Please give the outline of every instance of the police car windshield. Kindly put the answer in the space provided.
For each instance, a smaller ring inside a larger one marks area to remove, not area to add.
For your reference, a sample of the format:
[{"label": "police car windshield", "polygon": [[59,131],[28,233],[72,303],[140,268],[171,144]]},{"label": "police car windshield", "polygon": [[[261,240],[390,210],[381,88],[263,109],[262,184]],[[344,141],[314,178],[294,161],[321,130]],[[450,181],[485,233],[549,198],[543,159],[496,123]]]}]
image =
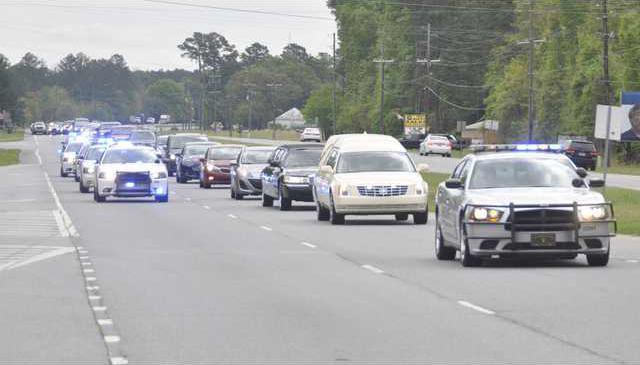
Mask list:
[{"label": "police car windshield", "polygon": [[106,148],[102,147],[98,147],[100,148],[92,148],[87,152],[87,156],[86,159],[96,161],[100,159]]},{"label": "police car windshield", "polygon": [[65,152],[69,152],[78,153],[82,147],[83,144],[81,143],[72,143],[68,145],[65,151]]},{"label": "police car windshield", "polygon": [[574,169],[568,164],[562,161],[553,159],[534,159],[517,158],[513,159],[508,159],[486,160],[476,162],[469,184],[470,189],[518,188],[535,187],[551,187],[568,188],[572,187],[572,181],[578,177]]},{"label": "police car windshield", "polygon": [[211,150],[209,157],[209,159],[214,160],[235,160],[238,156],[241,151],[241,148],[216,148]]},{"label": "police car windshield", "polygon": [[106,152],[104,157],[102,161],[103,164],[117,164],[140,163],[153,163],[156,161],[157,157],[152,151],[140,149],[111,149]]},{"label": "police car windshield", "polygon": [[283,165],[284,167],[291,168],[304,167],[317,166],[319,163],[322,150],[319,148],[315,149],[299,149],[291,150],[288,155]]},{"label": "police car windshield", "polygon": [[241,162],[244,164],[266,164],[269,158],[273,151],[271,150],[247,150],[245,154],[243,154]]},{"label": "police car windshield", "polygon": [[336,172],[340,173],[377,172],[415,172],[415,167],[405,152],[354,152],[352,153],[344,153],[340,158],[337,167]]}]

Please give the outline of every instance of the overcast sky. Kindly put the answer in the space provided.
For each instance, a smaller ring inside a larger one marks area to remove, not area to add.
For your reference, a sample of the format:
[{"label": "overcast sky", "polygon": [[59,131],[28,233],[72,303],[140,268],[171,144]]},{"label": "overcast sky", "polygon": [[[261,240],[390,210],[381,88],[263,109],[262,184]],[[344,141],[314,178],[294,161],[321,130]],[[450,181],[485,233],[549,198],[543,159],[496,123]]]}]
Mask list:
[{"label": "overcast sky", "polygon": [[9,58],[12,63],[17,63],[24,53],[30,51],[45,59],[49,67],[54,67],[60,59],[69,53],[83,52],[94,58],[108,57],[115,53],[122,54],[132,69],[165,69],[182,68],[193,69],[194,65],[181,57],[177,45],[194,32],[217,32],[223,35],[241,51],[248,45],[256,41],[267,45],[273,54],[278,54],[289,41],[303,45],[309,53],[331,52],[331,33],[335,31],[336,27],[325,0],[173,0],[168,2],[192,4],[274,13],[283,13],[305,17],[282,16],[218,9],[195,8],[183,5],[164,4],[142,0],[0,0],[0,52]]}]

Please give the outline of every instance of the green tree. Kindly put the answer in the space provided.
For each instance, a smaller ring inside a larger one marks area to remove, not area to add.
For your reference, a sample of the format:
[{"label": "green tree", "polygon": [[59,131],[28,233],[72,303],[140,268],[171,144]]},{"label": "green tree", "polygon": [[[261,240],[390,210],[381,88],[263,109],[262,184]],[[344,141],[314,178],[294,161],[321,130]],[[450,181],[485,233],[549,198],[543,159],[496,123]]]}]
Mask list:
[{"label": "green tree", "polygon": [[10,76],[9,72],[10,64],[8,59],[4,55],[0,54],[0,112],[3,110],[7,110],[13,112],[15,111],[16,103],[16,99],[14,91],[10,81]]},{"label": "green tree", "polygon": [[324,135],[329,137],[333,132],[333,103],[332,96],[333,86],[329,84],[330,85],[324,85],[316,89],[307,100],[303,110],[303,114],[307,121],[318,120],[318,127],[320,127]]},{"label": "green tree", "polygon": [[257,42],[256,42],[246,48],[244,52],[240,56],[241,62],[243,67],[249,67],[253,65],[261,62],[265,60],[270,57],[270,53],[268,47]]},{"label": "green tree", "polygon": [[162,114],[168,114],[172,116],[173,120],[180,122],[184,121],[186,116],[186,97],[183,85],[170,79],[161,79],[150,85],[146,91],[145,98],[145,106],[146,114],[157,118]]}]

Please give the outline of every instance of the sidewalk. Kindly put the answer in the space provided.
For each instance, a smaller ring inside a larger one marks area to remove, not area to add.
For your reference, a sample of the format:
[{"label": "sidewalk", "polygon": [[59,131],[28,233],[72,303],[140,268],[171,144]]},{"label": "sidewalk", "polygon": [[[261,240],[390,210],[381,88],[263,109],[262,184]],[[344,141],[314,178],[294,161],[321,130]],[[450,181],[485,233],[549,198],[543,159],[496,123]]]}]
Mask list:
[{"label": "sidewalk", "polygon": [[29,135],[23,142],[0,143],[0,148],[22,148],[21,164],[0,168],[0,265],[0,343],[0,363],[12,363],[31,364],[48,362],[55,363],[105,364],[107,356],[86,297],[84,279],[68,234],[61,222],[61,217],[35,155],[33,138]]}]

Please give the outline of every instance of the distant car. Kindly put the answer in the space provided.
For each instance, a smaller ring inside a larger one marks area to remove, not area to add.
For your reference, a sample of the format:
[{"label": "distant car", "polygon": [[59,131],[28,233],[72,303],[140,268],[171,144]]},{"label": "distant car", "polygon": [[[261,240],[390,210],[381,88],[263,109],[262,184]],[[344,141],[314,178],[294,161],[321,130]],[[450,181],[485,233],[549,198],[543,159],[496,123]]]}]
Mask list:
[{"label": "distant car", "polygon": [[420,174],[419,170],[426,171],[426,166],[422,165],[417,168],[405,149],[395,138],[386,135],[362,134],[354,135],[333,136],[325,148],[320,161],[320,169],[313,180],[313,190],[317,206],[318,220],[323,221],[328,220],[333,224],[345,224],[345,215],[394,215],[397,221],[406,221],[411,214],[415,224],[426,224],[428,216],[428,186]]},{"label": "distant car", "polygon": [[170,135],[167,140],[167,146],[164,152],[162,159],[166,166],[168,172],[170,176],[174,175],[176,171],[176,154],[181,152],[184,147],[186,143],[193,142],[208,142],[208,137],[202,134],[184,133],[180,134]]},{"label": "distant car", "polygon": [[399,139],[399,141],[404,148],[408,149],[417,149],[419,148],[422,141],[424,140],[425,136],[424,134],[420,134],[416,133],[417,134],[412,134],[406,135],[402,138]]},{"label": "distant car", "polygon": [[84,143],[82,142],[69,142],[64,148],[61,154],[60,159],[60,177],[67,177],[71,174],[75,174],[75,165],[77,158],[77,156]]},{"label": "distant car", "polygon": [[293,201],[313,202],[314,200],[310,182],[311,177],[317,173],[321,154],[324,147],[322,144],[287,144],[279,147],[273,152],[268,161],[268,166],[264,168],[261,175],[262,191],[262,207],[272,207],[274,200],[279,200],[280,204],[280,210],[287,211],[291,209]]},{"label": "distant car", "polygon": [[146,119],[146,123],[149,124],[155,124],[156,121],[155,118],[151,117],[149,117]]},{"label": "distant car", "polygon": [[596,170],[599,154],[593,142],[589,141],[573,140],[566,140],[563,144],[563,153],[568,156],[575,165],[587,169]]},{"label": "distant car", "polygon": [[220,146],[209,147],[202,161],[202,166],[200,176],[200,187],[208,189],[215,185],[225,184],[230,184],[231,180],[230,171],[232,163],[236,162],[244,146],[240,145],[218,145]]},{"label": "distant car", "polygon": [[300,135],[300,141],[303,142],[312,141],[317,142],[321,142],[322,138],[320,129],[318,128],[305,128],[301,134]]},{"label": "distant car", "polygon": [[47,125],[43,122],[36,122],[32,124],[31,129],[31,133],[34,135],[46,135],[47,133]]},{"label": "distant car", "polygon": [[244,196],[253,195],[262,195],[262,189],[261,172],[267,166],[269,158],[275,149],[275,147],[244,147],[238,158],[237,162],[231,164],[231,186],[230,190],[231,198],[241,200]]},{"label": "distant car", "polygon": [[95,186],[95,167],[96,163],[100,160],[103,154],[107,147],[106,145],[93,145],[89,147],[80,163],[79,184],[79,189],[81,193],[89,193],[91,189]]},{"label": "distant car", "polygon": [[476,146],[475,153],[468,155],[458,164],[450,178],[439,185],[436,200],[435,253],[438,260],[455,260],[456,251],[460,251],[460,260],[463,266],[476,266],[493,257],[538,257],[572,259],[584,253],[590,266],[606,266],[609,260],[610,250],[610,237],[615,236],[615,221],[613,215],[613,208],[602,195],[590,188],[603,186],[605,181],[585,179],[587,175],[585,169],[577,169],[568,158],[548,145],[507,145],[501,146]]},{"label": "distant car", "polygon": [[430,135],[439,136],[443,136],[447,138],[451,143],[451,146],[453,150],[462,150],[465,146],[465,144],[463,140],[457,138],[455,135],[451,134],[439,134],[435,133],[437,134],[432,134]]},{"label": "distant car", "polygon": [[87,152],[91,146],[90,142],[84,141],[82,146],[77,155],[77,157],[74,163],[74,179],[76,182],[80,182],[81,171],[81,167],[80,166],[83,159],[84,159]]},{"label": "distant car", "polygon": [[186,183],[190,180],[199,180],[202,166],[201,160],[204,158],[206,153],[209,148],[220,144],[216,142],[188,142],[184,147],[182,151],[176,155],[176,182],[182,184]]},{"label": "distant car", "polygon": [[99,203],[105,202],[108,197],[153,197],[158,202],[167,202],[169,198],[168,183],[166,167],[156,155],[153,148],[142,146],[136,146],[126,142],[120,142],[112,145],[105,150],[100,161],[95,169],[95,177],[94,200]]},{"label": "distant car", "polygon": [[452,149],[452,144],[446,136],[434,135],[429,134],[420,145],[419,150],[419,154],[425,156],[425,155],[436,154],[442,155],[444,157],[451,157]]}]

